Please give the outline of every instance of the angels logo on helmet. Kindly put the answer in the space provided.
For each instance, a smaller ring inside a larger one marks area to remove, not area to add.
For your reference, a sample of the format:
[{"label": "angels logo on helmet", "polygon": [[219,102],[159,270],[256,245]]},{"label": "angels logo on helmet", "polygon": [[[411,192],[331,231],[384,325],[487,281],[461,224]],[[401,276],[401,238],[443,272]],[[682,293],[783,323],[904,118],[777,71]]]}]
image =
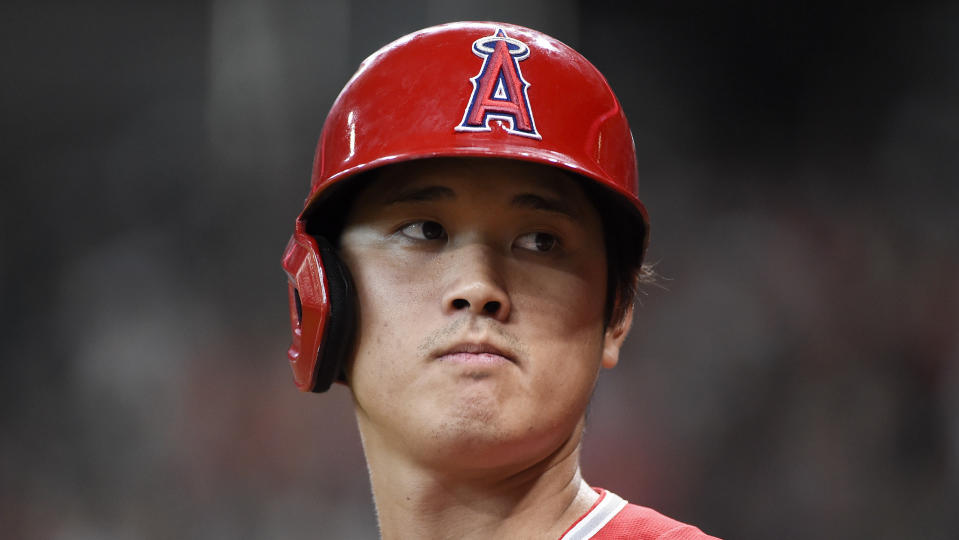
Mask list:
[{"label": "angels logo on helmet", "polygon": [[491,131],[490,120],[495,119],[504,121],[510,126],[505,129],[509,133],[541,140],[541,135],[537,132],[527,93],[530,83],[523,78],[519,62],[529,57],[530,49],[525,43],[510,37],[500,28],[493,35],[480,38],[473,42],[473,53],[485,60],[478,74],[470,79],[473,86],[473,91],[461,122],[454,129],[458,131]]}]

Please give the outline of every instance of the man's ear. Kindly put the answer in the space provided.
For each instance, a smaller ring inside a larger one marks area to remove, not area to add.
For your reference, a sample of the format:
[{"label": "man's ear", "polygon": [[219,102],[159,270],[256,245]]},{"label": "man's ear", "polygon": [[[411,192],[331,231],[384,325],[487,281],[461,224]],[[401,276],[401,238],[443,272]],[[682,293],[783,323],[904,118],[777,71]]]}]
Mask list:
[{"label": "man's ear", "polygon": [[602,367],[609,369],[615,367],[618,363],[620,350],[631,327],[633,319],[633,306],[631,303],[625,311],[624,315],[620,320],[610,324],[605,331],[603,355],[602,360]]}]

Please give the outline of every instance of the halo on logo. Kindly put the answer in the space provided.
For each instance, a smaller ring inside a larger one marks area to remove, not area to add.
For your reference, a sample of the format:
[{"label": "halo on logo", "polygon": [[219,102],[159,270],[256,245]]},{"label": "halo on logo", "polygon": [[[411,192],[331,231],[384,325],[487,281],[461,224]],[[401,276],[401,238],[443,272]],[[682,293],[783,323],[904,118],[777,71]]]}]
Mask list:
[{"label": "halo on logo", "polygon": [[516,39],[508,37],[500,30],[496,35],[482,37],[474,41],[473,46],[473,53],[482,58],[494,53],[495,42],[500,41],[505,41],[510,55],[518,60],[524,60],[529,56],[530,52],[528,45]]}]

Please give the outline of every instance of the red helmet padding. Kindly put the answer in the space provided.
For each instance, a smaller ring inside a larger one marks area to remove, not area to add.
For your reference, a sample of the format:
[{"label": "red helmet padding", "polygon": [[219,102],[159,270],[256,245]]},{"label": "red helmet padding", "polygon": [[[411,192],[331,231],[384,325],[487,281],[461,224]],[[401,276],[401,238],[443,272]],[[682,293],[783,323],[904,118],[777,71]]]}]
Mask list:
[{"label": "red helmet padding", "polygon": [[311,390],[316,382],[316,358],[327,323],[330,310],[327,291],[328,286],[316,239],[302,231],[302,226],[298,225],[297,230],[289,241],[283,260],[283,266],[288,276],[289,287],[290,314],[293,339],[287,354],[294,374],[295,385],[302,390]]}]

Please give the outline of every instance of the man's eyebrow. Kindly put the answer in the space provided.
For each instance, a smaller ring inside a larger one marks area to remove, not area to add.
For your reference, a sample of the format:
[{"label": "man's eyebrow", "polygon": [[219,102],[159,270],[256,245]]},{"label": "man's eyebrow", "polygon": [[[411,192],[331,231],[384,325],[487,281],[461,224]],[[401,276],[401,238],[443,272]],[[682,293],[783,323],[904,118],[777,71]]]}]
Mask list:
[{"label": "man's eyebrow", "polygon": [[575,219],[579,218],[579,214],[574,207],[561,198],[545,196],[531,193],[525,193],[515,196],[511,202],[512,206],[519,208],[538,210],[557,213],[569,218]]},{"label": "man's eyebrow", "polygon": [[455,199],[456,196],[454,191],[448,187],[435,185],[431,186],[417,187],[402,190],[388,195],[386,201],[386,205],[409,202],[424,202]]}]

